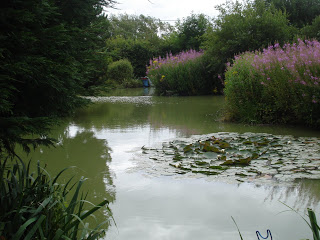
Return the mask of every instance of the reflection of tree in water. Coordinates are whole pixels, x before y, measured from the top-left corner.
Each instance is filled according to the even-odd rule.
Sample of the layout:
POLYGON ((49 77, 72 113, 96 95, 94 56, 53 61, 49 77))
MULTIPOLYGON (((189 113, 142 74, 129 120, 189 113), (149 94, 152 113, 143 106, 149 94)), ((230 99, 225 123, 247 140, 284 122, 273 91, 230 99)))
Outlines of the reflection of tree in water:
MULTIPOLYGON (((40 160, 42 164, 46 164, 48 172, 52 175, 55 175, 64 168, 72 166, 76 167, 68 170, 60 177, 60 182, 71 177, 76 181, 83 175, 87 179, 82 189, 84 193, 88 192, 87 200, 93 203, 97 204, 106 199, 111 203, 115 201, 115 187, 113 183, 113 176, 108 166, 112 159, 110 155, 111 150, 106 140, 97 139, 92 131, 88 130, 81 131, 77 126, 72 136, 68 130, 64 131, 66 126, 60 126, 60 128, 53 132, 51 136, 59 140, 60 144, 54 148, 41 147, 31 154, 33 161, 40 160)), ((105 216, 102 215, 97 217, 101 222, 105 220, 105 216)))
POLYGON ((78 132, 75 137, 71 138, 65 138, 63 141, 63 151, 65 154, 65 156, 71 164, 77 166, 77 168, 88 180, 86 184, 90 188, 88 188, 95 198, 102 199, 106 198, 112 203, 115 199, 115 194, 113 182, 112 175, 109 168, 108 163, 111 162, 110 149, 108 146, 107 141, 102 139, 96 139, 93 132, 89 131, 78 132))
POLYGON ((151 106, 147 104, 136 104, 128 102, 122 103, 102 102, 104 103, 96 103, 91 105, 88 108, 77 111, 74 121, 76 124, 87 129, 94 127, 98 129, 105 128, 111 129, 116 128, 126 128, 134 126, 142 126, 147 124, 147 117, 150 110, 151 106))
POLYGON ((320 197, 320 193, 319 188, 320 180, 308 180, 304 179, 306 180, 301 180, 297 181, 295 185, 289 186, 281 186, 281 185, 265 187, 269 194, 265 199, 266 201, 270 200, 271 201, 275 200, 287 203, 290 199, 294 199, 293 207, 291 204, 290 207, 299 210, 304 210, 307 208, 311 208, 316 209, 319 204, 320 197))

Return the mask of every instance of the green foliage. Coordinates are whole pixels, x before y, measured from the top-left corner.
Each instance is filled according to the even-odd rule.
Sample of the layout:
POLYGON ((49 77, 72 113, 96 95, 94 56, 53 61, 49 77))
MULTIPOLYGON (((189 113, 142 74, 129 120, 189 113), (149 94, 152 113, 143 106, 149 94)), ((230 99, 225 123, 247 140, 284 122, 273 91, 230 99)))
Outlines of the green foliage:
POLYGON ((141 79, 136 79, 133 78, 129 79, 124 79, 124 80, 121 85, 124 88, 137 88, 142 87, 142 84, 141 79))
POLYGON ((318 0, 289 0, 291 1, 285 0, 266 0, 267 3, 272 4, 278 9, 284 11, 288 14, 288 18, 291 24, 292 24, 300 28, 304 26, 304 25, 311 24, 314 19, 315 18, 320 15, 320 1, 318 0))
POLYGON ((146 65, 151 57, 152 59, 153 53, 159 51, 154 48, 156 47, 146 40, 139 39, 133 40, 135 39, 126 39, 122 37, 116 37, 107 40, 106 45, 107 50, 108 48, 108 55, 113 61, 117 61, 123 59, 128 59, 131 63, 133 67, 135 76, 145 76, 146 65))
POLYGON ((56 182, 60 176, 66 169, 62 170, 55 178, 51 178, 47 172, 42 168, 38 162, 36 169, 36 173, 32 173, 30 169, 30 162, 26 167, 21 159, 11 163, 4 159, 0 166, 0 202, 1 206, 0 213, 0 236, 5 239, 75 239, 98 239, 105 234, 102 228, 106 222, 100 224, 93 229, 89 228, 89 223, 84 221, 95 212, 107 204, 106 200, 97 205, 90 204, 90 209, 88 209, 88 203, 84 194, 79 191, 85 180, 82 178, 76 183, 72 185, 70 179, 65 186, 56 182))
POLYGON ((202 37, 210 26, 210 23, 207 17, 203 14, 192 14, 186 18, 181 22, 180 21, 176 24, 177 29, 178 39, 177 39, 180 49, 181 50, 179 51, 192 49, 199 50, 202 42, 202 37))
POLYGON ((156 93, 159 95, 201 95, 217 93, 222 88, 220 84, 211 80, 210 76, 208 76, 206 66, 205 59, 201 57, 194 59, 186 62, 174 64, 163 64, 160 68, 150 71, 148 75, 152 81, 156 89, 156 93))
POLYGON ((141 15, 137 16, 135 15, 121 14, 119 15, 112 15, 109 17, 110 25, 110 33, 112 37, 121 37, 125 39, 135 39, 146 40, 152 43, 152 44, 156 44, 160 42, 161 38, 160 37, 165 34, 171 31, 172 29, 171 25, 167 23, 162 22, 158 19, 148 16, 141 15), (162 34, 159 37, 158 33, 162 34))
POLYGON ((310 39, 315 39, 320 40, 320 16, 317 16, 313 21, 311 25, 307 25, 301 29, 301 34, 306 37, 310 39))
POLYGON ((299 39, 298 44, 286 44, 283 49, 277 45, 264 49, 262 53, 246 53, 236 58, 234 64, 228 68, 226 74, 225 89, 225 93, 227 101, 227 119, 238 120, 245 122, 274 123, 296 123, 310 125, 316 127, 320 127, 320 108, 319 104, 320 94, 319 82, 320 74, 320 67, 318 62, 320 51, 320 43, 315 41, 305 43, 299 39))
POLYGON ((123 59, 112 63, 108 66, 107 75, 109 79, 114 80, 119 83, 121 83, 126 79, 131 79, 133 76, 133 68, 131 64, 127 59, 123 59))
POLYGON ((106 40, 106 51, 107 57, 113 61, 117 61, 121 59, 128 59, 131 63, 134 69, 134 75, 138 77, 145 76, 145 67, 149 60, 154 56, 166 54, 164 53, 167 48, 163 37, 167 36, 172 29, 171 25, 164 23, 159 20, 148 16, 138 15, 140 16, 123 14, 118 16, 112 15, 109 17, 110 27, 109 29, 111 37, 106 40))
POLYGON ((206 51, 206 56, 210 62, 210 70, 214 79, 223 74, 225 70, 225 64, 232 59, 235 55, 243 52, 256 50, 267 46, 276 42, 283 43, 291 40, 295 31, 293 27, 289 26, 286 14, 270 6, 266 6, 264 1, 256 0, 258 1, 247 1, 242 3, 238 2, 227 2, 217 7, 221 14, 215 20, 214 28, 206 32, 205 36, 206 40, 203 46, 206 51))
POLYGON ((87 87, 93 84, 106 69, 103 65, 104 56, 98 53, 104 43, 105 34, 100 29, 107 29, 108 25, 105 17, 99 15, 103 7, 112 5, 113 0, 85 0, 69 1, 47 0, 41 1, 31 0, 4 1, 0 10, 2 30, 0 34, 0 70, 1 74, 0 93, 0 153, 6 151, 12 153, 15 142, 23 143, 25 148, 28 141, 32 145, 32 138, 25 140, 25 136, 29 134, 41 134, 40 138, 34 137, 34 144, 45 143, 49 145, 49 141, 45 141, 46 128, 54 122, 48 118, 62 117, 72 114, 75 108, 84 105, 87 101, 79 97, 79 93, 83 91, 83 87, 87 87))
POLYGON ((309 225, 313 233, 314 240, 320 240, 319 229, 320 231, 320 229, 317 222, 316 216, 313 210, 312 209, 308 209, 308 214, 310 222, 310 225, 309 225))

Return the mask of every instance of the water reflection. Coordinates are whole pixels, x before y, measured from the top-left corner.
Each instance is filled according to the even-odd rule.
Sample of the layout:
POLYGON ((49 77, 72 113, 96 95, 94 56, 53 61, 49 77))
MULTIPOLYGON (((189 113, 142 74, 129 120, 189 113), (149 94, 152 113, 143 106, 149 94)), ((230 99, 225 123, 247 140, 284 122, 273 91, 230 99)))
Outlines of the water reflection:
POLYGON ((262 187, 266 188, 266 193, 268 193, 264 199, 271 202, 275 200, 281 202, 286 202, 291 201, 291 207, 297 210, 304 211, 308 208, 319 209, 320 193, 319 188, 320 184, 320 180, 308 180, 299 180, 294 183, 296 184, 288 184, 283 186, 279 185, 267 186, 255 186, 258 187, 262 187))
POLYGON ((166 176, 154 177, 146 176, 144 171, 127 172, 135 164, 132 158, 144 145, 151 146, 178 137, 188 137, 193 134, 207 134, 215 132, 264 132, 274 134, 288 134, 298 136, 320 136, 320 132, 308 129, 276 126, 247 126, 240 124, 221 123, 216 120, 224 104, 223 97, 206 97, 164 98, 152 96, 143 96, 143 88, 130 94, 123 92, 116 95, 130 95, 134 97, 109 97, 82 110, 78 111, 73 119, 58 128, 52 133, 52 137, 58 138, 61 145, 54 149, 41 148, 33 154, 32 158, 48 164, 48 169, 58 171, 65 167, 73 165, 78 167, 71 170, 71 174, 83 175, 89 178, 86 186, 90 191, 89 200, 96 203, 105 198, 109 199, 117 227, 112 226, 105 239, 176 239, 202 239, 240 239, 237 230, 230 216, 235 217, 245 240, 256 239, 255 230, 263 232, 268 228, 272 230, 274 239, 294 239, 311 238, 308 228, 296 213, 277 214, 288 209, 280 201, 304 211, 307 205, 319 210, 320 194, 318 190, 319 181, 302 181, 293 186, 277 185, 231 184, 207 181, 203 175, 189 179, 176 179, 166 176))
POLYGON ((29 159, 30 157, 35 161, 40 160, 42 164, 46 164, 48 172, 52 175, 56 174, 64 168, 72 166, 75 166, 64 173, 61 179, 68 179, 73 176, 75 180, 83 176, 88 179, 87 180, 83 188, 84 191, 89 191, 88 200, 92 202, 97 203, 105 199, 106 199, 110 202, 114 202, 116 197, 112 173, 109 166, 111 159, 110 154, 111 150, 106 139, 98 139, 94 136, 94 132, 89 129, 77 126, 73 124, 65 123, 52 132, 52 137, 58 139, 58 145, 54 148, 40 147, 30 154, 29 159))
POLYGON ((224 107, 224 96, 206 96, 184 97, 173 97, 141 96, 125 97, 121 96, 117 97, 103 97, 92 100, 99 101, 88 108, 78 112, 75 119, 76 123, 94 126, 99 128, 103 127, 110 128, 122 128, 138 126, 142 126, 149 124, 153 129, 168 128, 176 132, 181 136, 189 136, 195 134, 205 134, 217 132, 237 132, 241 133, 250 132, 260 132, 280 135, 309 136, 320 136, 320 131, 316 131, 309 128, 290 126, 278 126, 268 125, 252 126, 243 124, 229 123, 219 121, 224 107))

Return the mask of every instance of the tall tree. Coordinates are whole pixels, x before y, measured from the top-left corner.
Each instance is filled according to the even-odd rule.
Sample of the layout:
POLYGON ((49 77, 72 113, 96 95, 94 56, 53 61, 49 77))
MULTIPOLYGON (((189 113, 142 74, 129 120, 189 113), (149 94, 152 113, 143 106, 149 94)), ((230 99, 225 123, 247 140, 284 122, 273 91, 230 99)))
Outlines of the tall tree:
POLYGON ((288 18, 291 24, 295 25, 295 26, 300 28, 304 26, 305 25, 311 24, 314 19, 318 16, 320 15, 320 1, 318 0, 266 0, 267 3, 272 4, 277 8, 281 10, 286 12, 288 14, 288 18))
POLYGON ((92 59, 93 51, 85 52, 92 43, 88 41, 90 36, 95 39, 99 37, 89 32, 102 10, 102 6, 110 6, 113 0, 84 0, 70 1, 48 0, 5 0, 1 2, 0 17, 0 26, 2 30, 0 34, 0 72, 1 76, 0 87, 0 154, 6 151, 13 154, 15 143, 20 143, 27 150, 30 143, 35 146, 40 143, 50 144, 50 140, 42 136, 53 122, 52 118, 65 116, 73 112, 75 108, 83 104, 84 100, 77 96, 86 81, 90 70, 86 65, 87 59, 92 59), (29 139, 24 138, 29 134, 37 134, 29 139))
POLYGON ((177 26, 178 39, 181 50, 187 50, 192 49, 199 50, 200 46, 202 42, 202 37, 210 26, 210 23, 208 17, 203 14, 191 14, 191 15, 181 21, 178 21, 177 26))

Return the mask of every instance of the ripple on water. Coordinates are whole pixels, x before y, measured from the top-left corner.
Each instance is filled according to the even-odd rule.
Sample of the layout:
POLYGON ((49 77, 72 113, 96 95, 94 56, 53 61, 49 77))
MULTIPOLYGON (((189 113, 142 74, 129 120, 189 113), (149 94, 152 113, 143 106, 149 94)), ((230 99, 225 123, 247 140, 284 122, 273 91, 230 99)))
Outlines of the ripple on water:
POLYGON ((152 100, 152 96, 119 96, 101 97, 94 97, 91 96, 87 97, 83 97, 90 100, 93 102, 103 102, 118 103, 122 103, 139 104, 144 104, 149 105, 154 104, 154 101, 152 100))

